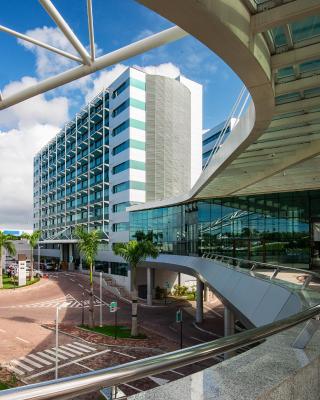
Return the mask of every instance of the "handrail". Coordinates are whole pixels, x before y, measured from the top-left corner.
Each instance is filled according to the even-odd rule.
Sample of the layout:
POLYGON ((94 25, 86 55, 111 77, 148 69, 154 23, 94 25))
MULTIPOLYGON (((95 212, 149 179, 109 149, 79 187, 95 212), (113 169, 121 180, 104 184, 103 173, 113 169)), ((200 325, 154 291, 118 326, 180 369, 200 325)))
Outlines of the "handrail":
POLYGON ((310 275, 308 277, 301 286, 303 290, 308 287, 313 278, 317 278, 320 279, 320 274, 313 271, 308 270, 304 270, 294 267, 280 265, 262 262, 251 260, 242 259, 234 257, 213 253, 203 253, 202 258, 205 258, 223 261, 226 260, 236 261, 238 268, 243 262, 251 266, 250 270, 253 271, 255 270, 257 266, 266 267, 275 270, 270 278, 270 280, 274 279, 281 270, 284 270, 297 272, 306 274, 310 275))
POLYGON ((207 359, 211 357, 249 345, 256 343, 270 336, 288 329, 313 318, 320 314, 320 304, 312 307, 280 321, 273 322, 264 326, 202 344, 197 345, 184 349, 139 360, 116 366, 60 379, 53 381, 49 381, 6 390, 0 392, 0 400, 63 400, 75 398, 77 396, 91 392, 100 388, 114 386, 160 373, 172 369, 178 368, 207 359))

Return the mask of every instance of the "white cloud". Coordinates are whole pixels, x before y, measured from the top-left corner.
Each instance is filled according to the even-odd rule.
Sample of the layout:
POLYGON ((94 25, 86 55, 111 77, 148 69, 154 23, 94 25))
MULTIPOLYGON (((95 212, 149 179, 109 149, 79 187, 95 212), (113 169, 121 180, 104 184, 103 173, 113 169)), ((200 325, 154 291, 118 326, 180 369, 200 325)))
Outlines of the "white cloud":
MULTIPOLYGON (((68 98, 59 96, 48 100, 44 94, 32 98, 0 112, 0 186, 1 190, 0 203, 0 222, 1 228, 32 228, 33 155, 57 133, 60 127, 68 118, 68 98)), ((3 94, 7 96, 36 83, 37 79, 30 77, 24 77, 19 81, 12 82, 4 87, 3 94)))
POLYGON ((175 78, 180 75, 180 69, 175 65, 170 62, 169 63, 165 63, 158 65, 153 65, 142 67, 138 67, 148 74, 166 76, 166 77, 175 78))
MULTIPOLYGON (((36 65, 38 77, 45 78, 51 75, 59 73, 66 69, 77 65, 77 62, 57 54, 28 42, 18 39, 19 43, 28 50, 32 51, 36 56, 36 65)), ((44 27, 26 31, 25 34, 31 37, 72 54, 75 54, 75 50, 70 43, 58 28, 44 26, 44 27)))
POLYGON ((86 89, 86 93, 85 100, 86 98, 86 103, 92 99, 93 98, 106 87, 108 87, 117 77, 121 75, 121 73, 128 67, 122 64, 116 64, 115 66, 108 70, 100 71, 102 72, 98 73, 97 77, 92 80, 91 79, 90 85, 91 86, 86 89))
POLYGON ((32 191, 33 183, 33 157, 40 148, 48 142, 56 133, 58 128, 48 124, 36 124, 23 129, 14 129, 4 132, 0 132, 0 186, 1 190, 0 205, 0 221, 1 229, 6 228, 16 228, 27 229, 32 227, 32 221, 33 213, 32 209, 33 195, 32 191))
MULTIPOLYGON (((68 119, 68 99, 62 96, 53 98, 48 100, 43 93, 37 96, 4 110, 0 112, 0 129, 8 129, 17 128, 24 129, 37 124, 47 124, 59 126, 68 119)), ((22 90, 37 83, 37 79, 26 76, 19 81, 15 81, 10 83, 4 87, 3 92, 4 97, 8 96, 20 90, 22 90)))

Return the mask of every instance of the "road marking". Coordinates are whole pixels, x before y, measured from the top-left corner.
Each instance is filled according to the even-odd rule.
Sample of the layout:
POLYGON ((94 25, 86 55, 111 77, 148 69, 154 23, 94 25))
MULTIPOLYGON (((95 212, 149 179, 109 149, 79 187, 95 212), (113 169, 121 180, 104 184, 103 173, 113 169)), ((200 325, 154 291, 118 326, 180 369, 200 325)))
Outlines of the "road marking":
POLYGON ((6 331, 0 328, 0 332, 5 333, 6 333, 6 331))
POLYGON ((95 370, 91 368, 77 362, 75 362, 73 363, 81 367, 90 371, 94 371, 95 370))
POLYGON ((14 367, 15 366, 9 365, 5 365, 8 369, 14 372, 19 375, 24 375, 25 373, 25 372, 19 369, 14 367))
POLYGON ((75 350, 66 345, 65 347, 64 345, 59 347, 65 350, 68 350, 69 351, 76 354, 77 355, 81 355, 84 353, 77 350, 75 350))
POLYGON ((211 335, 215 337, 221 338, 222 336, 211 332, 202 328, 197 325, 198 324, 194 322, 192 323, 195 328, 203 332, 211 335))
POLYGON ((90 290, 89 289, 85 289, 86 291, 86 292, 90 293, 90 290))
POLYGON ((18 337, 15 338, 25 343, 30 343, 30 342, 22 338, 18 337))
POLYGON ((40 362, 45 365, 50 365, 53 363, 51 362, 50 362, 38 356, 33 354, 29 354, 28 357, 30 357, 40 362))
POLYGON ((174 327, 170 326, 169 325, 169 329, 175 332, 177 332, 177 331, 174 327))
POLYGON ((13 366, 18 366, 18 367, 30 372, 33 371, 34 371, 34 369, 18 360, 12 360, 11 359, 10 364, 13 364, 13 366))
POLYGON ((192 336, 190 336, 190 338, 200 342, 203 343, 207 342, 205 341, 200 339, 192 336))
POLYGON ((27 358, 28 357, 22 357, 18 359, 18 360, 31 365, 37 368, 43 368, 43 365, 40 364, 27 358))
POLYGON ((169 372, 172 372, 179 375, 184 377, 185 375, 184 374, 179 372, 175 370, 169 370, 169 372))
POLYGON ((88 349, 92 351, 96 351, 96 349, 87 345, 83 344, 79 342, 74 342, 74 344, 75 344, 83 348, 84 348, 88 349))
POLYGON ((38 352, 37 354, 42 357, 46 357, 45 358, 55 362, 55 358, 43 352, 38 352))
POLYGON ((78 286, 82 288, 84 288, 84 286, 82 284, 78 283, 78 286))
POLYGON ((142 392, 142 390, 131 385, 126 383, 121 384, 125 386, 126 386, 139 392, 142 392))
MULTIPOLYGON (((50 350, 45 350, 45 352, 46 352, 53 355, 54 356, 56 356, 56 351, 50 350)), ((59 353, 58 351, 57 357, 63 359, 63 360, 67 360, 68 358, 63 355, 59 354, 59 353)))
MULTIPOLYGON (((58 365, 58 368, 62 368, 75 363, 75 362, 79 362, 83 360, 98 356, 106 353, 112 351, 108 349, 106 350, 105 350, 88 355, 80 358, 76 360, 71 361, 63 364, 58 365)), ((36 378, 36 377, 44 375, 55 370, 55 367, 49 369, 38 373, 28 377, 27 379, 29 380, 36 378)))
POLYGON ((75 280, 71 278, 70 277, 70 281, 75 282, 75 280))
MULTIPOLYGON (((76 355, 67 351, 64 350, 59 347, 58 348, 58 354, 61 353, 64 355, 66 355, 70 357, 76 357, 76 355)), ((56 351, 56 348, 53 348, 54 351, 56 351)))
MULTIPOLYGON (((70 344, 66 345, 70 348, 71 346, 71 348, 75 348, 75 349, 79 350, 79 346, 76 346, 72 344, 70 344)), ((81 348, 81 351, 86 353, 90 353, 92 351, 84 348, 81 348)), ((74 350, 70 349, 71 350, 73 351, 74 350)))
POLYGON ((112 352, 117 354, 122 355, 126 357, 133 358, 131 359, 136 359, 136 357, 123 353, 118 351, 112 350, 112 352))

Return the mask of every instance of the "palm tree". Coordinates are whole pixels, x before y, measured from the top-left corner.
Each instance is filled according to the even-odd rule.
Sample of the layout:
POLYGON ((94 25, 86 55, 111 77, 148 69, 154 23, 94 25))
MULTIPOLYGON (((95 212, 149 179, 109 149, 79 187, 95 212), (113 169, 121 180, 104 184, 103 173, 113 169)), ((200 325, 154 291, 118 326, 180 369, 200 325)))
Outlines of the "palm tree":
POLYGON ((136 271, 137 265, 143 261, 148 257, 156 258, 159 252, 156 246, 149 240, 142 240, 138 241, 134 240, 127 243, 116 243, 114 246, 114 253, 122 257, 126 261, 127 261, 131 269, 131 287, 132 309, 132 315, 131 336, 138 336, 137 304, 137 294, 136 271))
POLYGON ((33 278, 34 260, 34 249, 37 245, 39 241, 41 236, 41 231, 39 230, 37 230, 30 234, 26 233, 22 233, 21 238, 22 238, 27 240, 30 247, 31 252, 30 269, 30 280, 34 279, 33 278))
POLYGON ((76 228, 75 235, 78 240, 77 246, 79 250, 86 262, 89 266, 90 275, 89 312, 89 327, 94 327, 94 310, 93 287, 93 266, 98 250, 98 246, 100 242, 101 238, 101 231, 95 230, 88 232, 80 228, 76 228))
POLYGON ((0 231, 0 288, 4 287, 3 286, 2 271, 3 273, 3 250, 5 250, 12 256, 16 254, 16 250, 14 245, 10 239, 10 236, 0 231))

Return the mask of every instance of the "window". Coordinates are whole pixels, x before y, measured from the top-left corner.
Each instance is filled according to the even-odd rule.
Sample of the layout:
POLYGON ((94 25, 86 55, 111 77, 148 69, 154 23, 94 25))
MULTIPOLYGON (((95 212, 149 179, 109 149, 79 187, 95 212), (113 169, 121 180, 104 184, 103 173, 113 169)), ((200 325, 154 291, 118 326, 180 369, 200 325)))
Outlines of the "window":
POLYGON ((129 161, 130 160, 128 160, 124 162, 115 166, 114 168, 113 166, 112 173, 115 174, 116 174, 128 169, 130 164, 129 161))
POLYGON ((127 182, 123 182, 119 184, 113 186, 113 193, 116 193, 124 191, 129 189, 129 181, 125 181, 127 182))
POLYGON ((127 120, 123 122, 115 128, 113 129, 112 136, 115 136, 119 134, 123 131, 129 127, 129 120, 127 120))
POLYGON ((123 203, 114 204, 112 208, 113 208, 113 213, 123 212, 127 210, 125 209, 131 205, 131 202, 121 202, 123 203))
POLYGON ((144 142, 132 139, 128 140, 126 140, 126 141, 113 148, 112 153, 114 155, 116 155, 129 148, 129 147, 142 150, 145 150, 145 144, 144 142))
POLYGON ((117 89, 115 89, 112 95, 112 98, 115 98, 121 94, 130 84, 130 79, 128 79, 120 85, 117 89))
POLYGON ((117 223, 113 224, 112 228, 113 232, 115 232, 128 231, 129 229, 129 223, 127 222, 120 222, 122 223, 117 223))
POLYGON ((134 160, 128 160, 124 162, 115 166, 112 170, 113 174, 116 174, 121 172, 130 168, 135 169, 141 170, 145 170, 145 163, 143 162, 138 161, 134 160))
POLYGON ((130 103, 129 99, 128 99, 125 101, 116 108, 114 109, 112 113, 112 117, 116 117, 118 115, 123 111, 129 107, 130 103))

